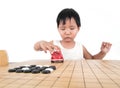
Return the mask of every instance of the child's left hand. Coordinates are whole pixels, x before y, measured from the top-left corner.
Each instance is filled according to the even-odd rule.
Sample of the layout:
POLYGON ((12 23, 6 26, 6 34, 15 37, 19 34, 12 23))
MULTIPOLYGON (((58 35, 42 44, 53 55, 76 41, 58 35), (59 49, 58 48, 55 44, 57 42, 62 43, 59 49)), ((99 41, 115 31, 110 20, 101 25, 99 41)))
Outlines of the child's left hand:
POLYGON ((111 43, 106 42, 102 42, 101 48, 101 52, 106 53, 104 54, 108 53, 112 45, 111 43))

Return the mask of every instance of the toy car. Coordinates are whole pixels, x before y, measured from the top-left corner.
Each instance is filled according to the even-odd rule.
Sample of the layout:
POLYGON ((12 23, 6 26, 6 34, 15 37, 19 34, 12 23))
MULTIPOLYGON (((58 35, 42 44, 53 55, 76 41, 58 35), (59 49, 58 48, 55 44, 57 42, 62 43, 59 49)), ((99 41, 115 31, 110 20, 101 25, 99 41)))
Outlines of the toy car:
POLYGON ((51 63, 58 62, 62 62, 63 64, 64 61, 63 56, 61 52, 62 51, 54 51, 51 55, 51 63))

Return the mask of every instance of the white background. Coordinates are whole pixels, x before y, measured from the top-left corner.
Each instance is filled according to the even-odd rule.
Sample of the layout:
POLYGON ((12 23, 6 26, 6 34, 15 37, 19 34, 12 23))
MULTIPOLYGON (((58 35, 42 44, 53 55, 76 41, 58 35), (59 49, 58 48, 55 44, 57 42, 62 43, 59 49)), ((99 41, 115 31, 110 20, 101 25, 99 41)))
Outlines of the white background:
POLYGON ((67 8, 72 8, 76 10, 79 14, 81 18, 81 23, 82 25, 80 31, 76 37, 76 41, 82 42, 82 43, 88 50, 91 54, 95 54, 99 52, 102 41, 112 42, 112 47, 110 51, 105 57, 104 59, 115 60, 119 60, 120 58, 120 41, 119 37, 120 33, 119 34, 120 26, 120 5, 119 0, 0 0, 0 50, 6 50, 8 54, 9 60, 11 62, 18 61, 22 61, 38 59, 50 59, 50 55, 43 52, 37 52, 33 49, 34 43, 40 40, 45 40, 49 41, 52 40, 61 39, 58 33, 57 29, 56 18, 58 14, 62 9, 67 8))

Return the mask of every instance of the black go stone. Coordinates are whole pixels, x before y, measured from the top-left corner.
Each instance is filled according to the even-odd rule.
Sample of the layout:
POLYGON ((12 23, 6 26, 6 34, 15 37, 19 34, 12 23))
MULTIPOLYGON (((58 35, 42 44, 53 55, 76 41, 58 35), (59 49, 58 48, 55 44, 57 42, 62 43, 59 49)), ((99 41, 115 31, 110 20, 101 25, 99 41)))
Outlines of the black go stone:
POLYGON ((12 68, 14 69, 9 69, 8 72, 16 72, 16 69, 12 68))
POLYGON ((33 74, 37 73, 41 73, 39 72, 41 71, 36 69, 32 71, 33 74))
POLYGON ((49 74, 51 72, 48 70, 43 70, 42 73, 45 74, 49 74))
POLYGON ((24 71, 22 69, 18 69, 17 68, 16 73, 22 73, 24 71))
POLYGON ((56 67, 54 66, 49 66, 49 68, 53 68, 51 69, 56 70, 56 67))
POLYGON ((22 71, 25 73, 30 73, 32 71, 29 69, 27 70, 22 71))
POLYGON ((30 67, 36 67, 36 65, 30 65, 30 67))
POLYGON ((22 69, 20 67, 16 67, 13 69, 17 70, 18 69, 22 69))

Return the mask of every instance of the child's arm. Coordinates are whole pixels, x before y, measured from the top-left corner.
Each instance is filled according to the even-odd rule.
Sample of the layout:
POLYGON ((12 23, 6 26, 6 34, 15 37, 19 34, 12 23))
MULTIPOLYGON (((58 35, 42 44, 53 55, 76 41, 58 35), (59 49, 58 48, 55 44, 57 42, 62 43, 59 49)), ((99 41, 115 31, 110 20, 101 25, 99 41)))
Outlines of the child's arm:
POLYGON ((47 50, 51 52, 53 52, 54 49, 58 50, 60 48, 58 46, 54 45, 53 46, 53 41, 48 42, 46 41, 40 41, 36 43, 35 42, 34 48, 36 51, 40 51, 38 50, 43 51, 44 51, 46 54, 47 50))
POLYGON ((112 44, 111 44, 107 42, 103 42, 101 46, 101 51, 99 53, 95 55, 91 55, 83 45, 83 49, 84 57, 86 59, 103 59, 105 55, 109 52, 110 49, 112 44))

